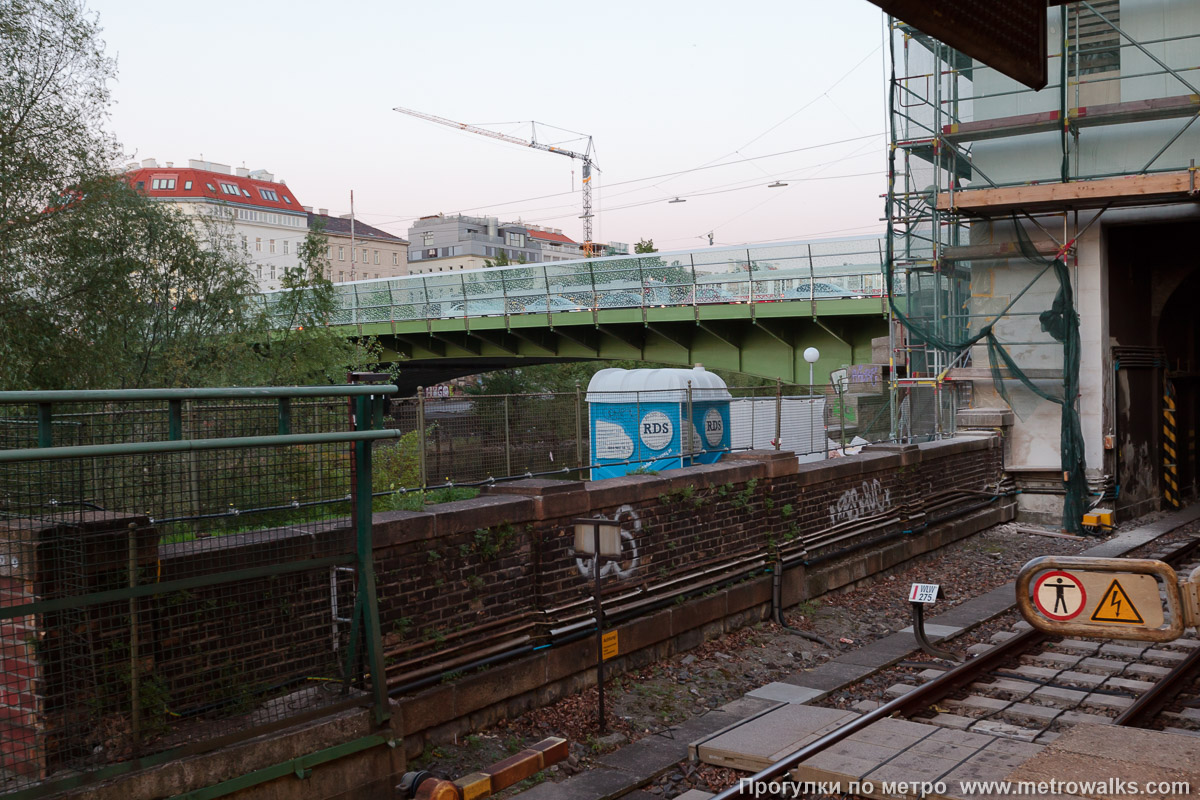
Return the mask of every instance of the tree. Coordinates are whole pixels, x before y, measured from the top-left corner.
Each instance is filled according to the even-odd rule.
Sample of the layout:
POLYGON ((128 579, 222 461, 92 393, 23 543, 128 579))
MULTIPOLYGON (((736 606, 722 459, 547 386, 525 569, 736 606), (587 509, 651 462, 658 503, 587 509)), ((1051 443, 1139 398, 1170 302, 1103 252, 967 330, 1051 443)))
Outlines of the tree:
POLYGON ((634 246, 634 254, 642 254, 658 252, 655 247, 652 239, 640 239, 634 246))
POLYGON ((495 259, 486 259, 484 263, 485 268, 508 266, 513 263, 509 258, 506 251, 502 249, 498 249, 495 259))
POLYGON ((337 288, 323 275, 328 240, 319 229, 310 231, 297 248, 298 266, 286 270, 281 282, 284 291, 273 296, 276 302, 259 319, 260 340, 266 340, 266 346, 260 344, 256 351, 257 382, 268 385, 343 382, 347 369, 357 369, 378 360, 378 346, 374 339, 350 340, 329 328, 339 309, 337 288))
MULTIPOLYGON (((295 291, 281 303, 286 319, 306 321, 277 336, 250 277, 248 255, 236 241, 227 217, 186 216, 176 208, 136 193, 114 170, 121 152, 104 128, 115 64, 104 55, 97 25, 77 0, 0 0, 0 243, 0 389, 125 388, 341 379, 341 370, 363 358, 365 352, 325 329, 336 303, 329 288, 312 279, 309 266, 292 278, 295 291)), ((304 263, 315 264, 312 250, 304 263)))

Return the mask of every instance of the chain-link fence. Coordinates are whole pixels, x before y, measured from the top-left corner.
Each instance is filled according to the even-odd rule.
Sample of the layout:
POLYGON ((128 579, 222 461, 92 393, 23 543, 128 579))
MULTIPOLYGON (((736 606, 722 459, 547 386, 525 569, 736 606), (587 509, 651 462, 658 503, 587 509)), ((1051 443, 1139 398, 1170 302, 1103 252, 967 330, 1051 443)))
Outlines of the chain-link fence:
POLYGON ((356 492, 355 473, 371 475, 369 438, 396 436, 393 430, 369 430, 382 419, 382 387, 330 387, 322 389, 0 393, 0 705, 0 793, 44 792, 115 771, 123 762, 182 756, 353 706, 386 707, 366 689, 369 662, 354 644, 365 640, 368 652, 379 652, 373 592, 364 592, 360 538, 370 525, 354 525, 371 484, 356 492))
POLYGON ((386 423, 401 432, 398 439, 375 444, 375 496, 439 487, 468 486, 521 477, 598 478, 618 474, 606 468, 627 467, 618 472, 658 470, 717 460, 724 453, 756 449, 788 450, 805 462, 855 453, 864 444, 896 440, 923 441, 954 433, 944 427, 954 400, 951 392, 935 387, 906 387, 894 395, 880 373, 858 371, 833 386, 780 385, 722 390, 720 398, 707 396, 708 389, 689 388, 619 392, 583 392, 501 395, 458 394, 446 397, 414 397, 393 401, 386 423))

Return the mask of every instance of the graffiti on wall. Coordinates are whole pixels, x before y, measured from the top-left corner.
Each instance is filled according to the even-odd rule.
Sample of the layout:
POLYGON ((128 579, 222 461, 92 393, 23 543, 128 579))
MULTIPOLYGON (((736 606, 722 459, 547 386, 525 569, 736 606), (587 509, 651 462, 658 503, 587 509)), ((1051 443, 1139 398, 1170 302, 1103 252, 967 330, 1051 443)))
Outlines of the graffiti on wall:
POLYGON ((879 479, 868 482, 864 480, 861 485, 843 492, 836 502, 830 507, 831 524, 835 525, 844 522, 851 522, 857 519, 886 511, 890 504, 890 490, 883 487, 879 479))
MULTIPOLYGON (((642 530, 641 518, 631 505, 625 504, 617 509, 614 518, 621 525, 622 551, 621 559, 604 563, 601 569, 601 576, 606 577, 614 575, 621 579, 629 578, 635 574, 640 561, 636 534, 642 530)), ((581 575, 588 578, 594 578, 592 558, 576 557, 576 565, 581 575)))

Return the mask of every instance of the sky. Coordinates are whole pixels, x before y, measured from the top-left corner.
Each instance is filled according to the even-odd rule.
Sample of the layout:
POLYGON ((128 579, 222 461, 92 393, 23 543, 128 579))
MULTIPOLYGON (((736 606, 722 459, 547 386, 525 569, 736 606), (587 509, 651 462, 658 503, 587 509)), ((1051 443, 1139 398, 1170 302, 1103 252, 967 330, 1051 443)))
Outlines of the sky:
POLYGON ((537 141, 582 151, 591 134, 599 173, 594 194, 596 242, 653 240, 659 249, 683 249, 719 245, 870 234, 881 231, 886 168, 882 14, 865 0, 764 0, 752 3, 609 0, 593 4, 448 2, 171 2, 148 5, 142 0, 89 0, 87 8, 98 15, 107 52, 118 61, 110 125, 131 161, 149 158, 182 166, 192 157, 268 171, 285 180, 302 204, 348 214, 352 190, 356 218, 402 236, 419 215, 464 213, 556 228, 582 242, 580 162, 562 156, 495 140, 397 113, 398 105, 529 140, 535 119, 537 141))

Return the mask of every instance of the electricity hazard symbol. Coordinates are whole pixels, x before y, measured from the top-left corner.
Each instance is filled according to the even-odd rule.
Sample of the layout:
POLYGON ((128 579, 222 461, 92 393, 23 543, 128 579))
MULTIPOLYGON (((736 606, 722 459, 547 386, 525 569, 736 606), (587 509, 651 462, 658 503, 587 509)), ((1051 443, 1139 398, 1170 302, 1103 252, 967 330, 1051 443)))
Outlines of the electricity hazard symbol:
POLYGON ((1145 620, 1139 612, 1118 580, 1114 578, 1090 617, 1091 621, 1109 623, 1121 623, 1139 625, 1145 624, 1145 620))
POLYGON ((1039 611, 1050 619, 1057 621, 1066 621, 1075 618, 1083 609, 1087 601, 1087 594, 1081 581, 1071 573, 1056 570, 1045 573, 1036 582, 1033 593, 1033 599, 1039 611))

